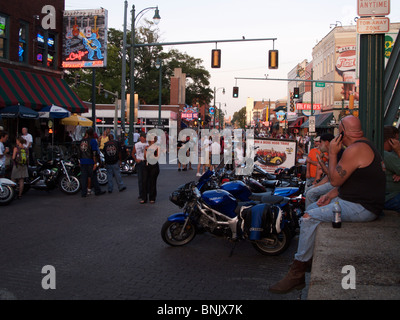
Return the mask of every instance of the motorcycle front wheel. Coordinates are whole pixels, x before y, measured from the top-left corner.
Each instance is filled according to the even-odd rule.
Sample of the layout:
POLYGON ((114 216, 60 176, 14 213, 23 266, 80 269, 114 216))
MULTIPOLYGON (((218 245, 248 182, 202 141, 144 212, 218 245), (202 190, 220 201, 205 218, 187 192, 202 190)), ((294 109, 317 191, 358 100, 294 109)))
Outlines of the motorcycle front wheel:
POLYGON ((181 246, 185 245, 194 239, 196 232, 194 225, 189 221, 187 223, 183 231, 184 222, 173 221, 166 221, 162 227, 161 234, 163 241, 172 246, 181 246))
POLYGON ((15 190, 13 187, 9 186, 4 186, 3 184, 2 189, 0 189, 0 206, 4 206, 7 205, 14 199, 15 195, 15 190))
POLYGON ((101 168, 97 170, 97 175, 98 183, 101 185, 106 185, 108 182, 107 170, 105 168, 101 168))
POLYGON ((60 180, 59 182, 59 186, 62 192, 67 193, 65 194, 72 195, 78 193, 78 192, 80 188, 80 180, 76 177, 71 175, 69 176, 70 180, 70 182, 67 177, 68 176, 63 175, 60 180))
POLYGON ((264 255, 271 256, 275 256, 279 255, 285 251, 288 247, 292 238, 289 230, 286 226, 279 234, 272 234, 267 237, 260 240, 253 241, 252 244, 256 250, 264 255))

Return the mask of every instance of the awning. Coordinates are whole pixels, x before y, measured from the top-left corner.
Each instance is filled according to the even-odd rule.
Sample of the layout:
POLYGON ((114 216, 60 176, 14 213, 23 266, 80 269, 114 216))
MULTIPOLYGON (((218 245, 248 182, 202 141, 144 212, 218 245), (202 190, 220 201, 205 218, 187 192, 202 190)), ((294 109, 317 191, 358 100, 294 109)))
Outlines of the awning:
POLYGON ((297 118, 296 120, 289 124, 289 128, 300 128, 300 127, 305 121, 306 117, 304 116, 297 118))
POLYGON ((12 69, 4 68, 0 68, 0 108, 11 105, 22 105, 28 107, 37 111, 41 110, 44 106, 56 105, 64 108, 71 112, 78 113, 88 112, 88 109, 63 79, 12 69))
MULTIPOLYGON (((315 115, 315 127, 318 128, 329 128, 330 126, 330 122, 333 117, 333 112, 328 112, 330 113, 324 113, 315 115)), ((300 128, 308 128, 309 126, 309 121, 308 120, 300 126, 302 127, 300 128)))

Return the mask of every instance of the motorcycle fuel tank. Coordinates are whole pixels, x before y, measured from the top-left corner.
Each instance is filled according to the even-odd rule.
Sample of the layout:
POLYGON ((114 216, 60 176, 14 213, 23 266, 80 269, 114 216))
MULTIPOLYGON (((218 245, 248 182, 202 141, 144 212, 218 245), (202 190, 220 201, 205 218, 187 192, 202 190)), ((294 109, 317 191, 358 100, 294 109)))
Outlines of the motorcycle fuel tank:
POLYGON ((218 190, 211 190, 203 192, 202 197, 205 203, 213 209, 231 218, 233 218, 236 216, 235 211, 237 204, 236 199, 228 192, 224 190, 216 189, 218 190))
POLYGON ((299 191, 299 188, 297 187, 283 187, 281 188, 276 188, 274 192, 274 195, 285 196, 283 197, 288 197, 294 194, 299 191))
POLYGON ((241 201, 248 201, 251 194, 252 194, 251 190, 247 187, 245 183, 241 181, 230 181, 232 182, 227 182, 221 185, 221 189, 226 191, 233 195, 235 198, 241 201))

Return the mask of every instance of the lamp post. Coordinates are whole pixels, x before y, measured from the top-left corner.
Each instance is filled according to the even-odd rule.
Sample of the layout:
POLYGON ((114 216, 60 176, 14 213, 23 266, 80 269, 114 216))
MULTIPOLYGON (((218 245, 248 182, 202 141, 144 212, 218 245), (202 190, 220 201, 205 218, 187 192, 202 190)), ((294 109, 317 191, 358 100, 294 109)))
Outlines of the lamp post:
POLYGON ((221 88, 216 89, 216 87, 214 87, 214 116, 213 127, 215 130, 215 126, 216 110, 216 92, 221 89, 222 89, 222 93, 225 94, 225 88, 223 87, 219 87, 221 88))
POLYGON ((162 60, 161 60, 158 58, 157 57, 156 68, 160 70, 159 75, 159 102, 158 119, 158 125, 160 128, 161 124, 161 109, 162 91, 162 60))
POLYGON ((133 140, 134 116, 134 102, 135 98, 134 93, 135 93, 134 86, 134 78, 135 58, 134 54, 135 44, 135 25, 140 19, 146 11, 150 10, 155 9, 155 13, 153 17, 153 20, 156 25, 158 24, 161 18, 159 14, 158 6, 154 7, 149 7, 142 10, 135 16, 135 7, 136 6, 132 5, 131 16, 132 21, 131 22, 131 33, 130 54, 131 58, 130 75, 130 101, 129 124, 129 144, 133 144, 133 140))

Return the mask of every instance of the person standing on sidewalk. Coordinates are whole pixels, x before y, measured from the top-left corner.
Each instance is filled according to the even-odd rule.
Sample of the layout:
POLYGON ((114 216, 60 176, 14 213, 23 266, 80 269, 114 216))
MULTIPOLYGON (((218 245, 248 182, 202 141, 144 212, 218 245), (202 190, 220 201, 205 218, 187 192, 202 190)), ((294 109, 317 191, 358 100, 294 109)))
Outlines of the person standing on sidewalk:
POLYGON ((146 134, 143 132, 140 133, 139 141, 133 146, 132 155, 133 158, 136 163, 136 167, 138 178, 139 196, 140 202, 141 204, 146 203, 146 198, 144 193, 145 191, 143 188, 143 174, 145 163, 145 149, 148 145, 148 144, 146 140, 146 134))
POLYGON ((146 163, 144 167, 143 178, 143 190, 144 198, 142 198, 146 203, 148 195, 150 203, 155 203, 156 198, 157 194, 157 179, 160 172, 158 160, 160 152, 160 147, 156 146, 157 149, 154 152, 154 159, 150 159, 148 155, 148 151, 150 147, 154 145, 157 140, 157 136, 154 136, 154 140, 149 140, 149 145, 145 149, 145 155, 146 163), (156 164, 155 162, 151 160, 157 160, 156 164))
POLYGON ((86 198, 87 194, 88 178, 91 178, 91 183, 94 187, 96 196, 104 194, 106 192, 101 190, 100 186, 97 179, 97 173, 96 173, 99 154, 98 144, 94 137, 94 133, 93 128, 87 129, 85 137, 81 141, 79 147, 79 153, 81 172, 81 196, 86 198))
POLYGON ((107 172, 108 186, 108 192, 111 193, 113 192, 113 177, 115 177, 118 187, 120 192, 126 189, 122 180, 120 169, 121 159, 121 147, 119 142, 115 140, 113 134, 108 134, 109 141, 104 144, 104 149, 103 149, 105 160, 105 164, 107 172))
POLYGON ((339 201, 342 221, 353 222, 365 222, 374 220, 383 212, 385 199, 385 187, 386 181, 382 157, 373 144, 363 136, 360 120, 351 115, 343 118, 339 125, 339 135, 330 141, 329 152, 329 178, 331 183, 335 188, 308 207, 302 218, 297 252, 293 263, 287 275, 281 280, 270 287, 269 291, 275 293, 287 293, 295 289, 302 289, 305 285, 305 272, 311 267, 316 230, 320 222, 331 222, 334 203, 339 201), (339 162, 336 155, 342 150, 342 145, 347 146, 339 162))

